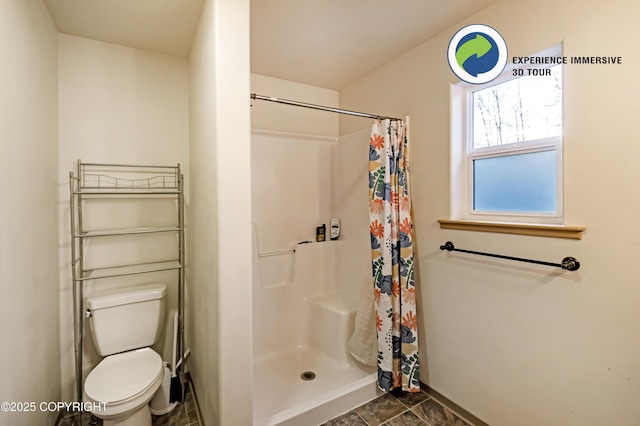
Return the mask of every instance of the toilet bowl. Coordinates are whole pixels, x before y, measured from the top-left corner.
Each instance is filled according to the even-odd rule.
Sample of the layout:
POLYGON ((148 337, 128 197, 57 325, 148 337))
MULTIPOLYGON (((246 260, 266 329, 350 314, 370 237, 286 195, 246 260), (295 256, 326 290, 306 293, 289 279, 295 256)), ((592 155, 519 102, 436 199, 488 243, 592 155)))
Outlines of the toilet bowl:
POLYGON ((105 357, 88 375, 84 383, 83 400, 92 404, 95 408, 92 414, 102 419, 104 426, 151 426, 151 416, 148 404, 161 385, 164 374, 162 357, 149 347, 158 340, 164 313, 164 301, 166 294, 166 284, 153 284, 144 286, 109 292, 87 298, 88 307, 92 336, 99 354, 105 357))
POLYGON ((84 392, 84 402, 92 402, 94 406, 98 407, 102 406, 100 410, 96 410, 93 414, 103 420, 103 426, 122 426, 151 425, 151 417, 148 404, 160 386, 164 373, 161 357, 149 347, 138 350, 107 356, 92 370, 85 381, 84 392))

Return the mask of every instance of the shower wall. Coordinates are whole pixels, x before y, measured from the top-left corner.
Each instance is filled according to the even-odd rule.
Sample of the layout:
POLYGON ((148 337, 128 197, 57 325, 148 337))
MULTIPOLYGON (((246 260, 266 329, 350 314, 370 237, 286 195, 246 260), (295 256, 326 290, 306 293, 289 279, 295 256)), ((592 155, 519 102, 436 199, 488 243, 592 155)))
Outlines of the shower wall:
POLYGON ((300 135, 277 132, 256 131, 252 132, 252 165, 253 219, 257 232, 259 248, 261 252, 271 252, 288 249, 290 244, 306 240, 315 240, 315 228, 323 223, 327 225, 330 218, 332 170, 332 153, 336 138, 300 135))
POLYGON ((254 130, 252 134, 252 213, 254 225, 253 332, 254 422, 261 426, 276 424, 291 425, 320 423, 377 396, 374 368, 359 365, 347 354, 347 343, 354 330, 355 319, 363 284, 370 285, 370 269, 368 231, 367 174, 368 132, 362 132, 342 138, 336 138, 254 130), (341 218, 343 232, 337 241, 315 242, 315 229, 318 224, 328 224, 332 215, 341 218), (299 375, 305 371, 309 371, 318 376, 311 382, 301 381, 299 375))
MULTIPOLYGON (((252 215, 258 252, 263 253, 290 249, 292 244, 307 240, 315 241, 315 228, 330 219, 332 154, 338 132, 338 120, 337 115, 261 101, 253 101, 251 110, 252 134, 252 215)), ((294 300, 300 301, 303 295, 292 295, 290 282, 293 278, 293 255, 256 258, 256 264, 261 269, 255 272, 253 314, 253 331, 254 357, 268 354, 274 346, 300 344, 302 336, 301 321, 294 321, 298 328, 275 321, 270 316, 273 311, 288 305, 289 316, 283 317, 283 321, 302 315, 301 306, 295 304, 294 300), (282 288, 268 291, 261 286, 282 288)), ((251 74, 251 91, 256 93, 329 105, 338 107, 338 98, 336 91, 301 84, 256 74, 251 74)), ((320 271, 316 270, 306 282, 310 286, 320 287, 320 271)))
MULTIPOLYGON (((369 248, 367 188, 369 122, 365 119, 359 119, 362 130, 338 137, 340 116, 336 114, 261 101, 252 101, 252 129, 261 129, 258 139, 252 137, 253 218, 261 252, 290 249, 290 244, 306 240, 315 241, 315 227, 325 223, 328 228, 330 217, 338 217, 341 222, 341 243, 335 247, 334 288, 343 288, 343 296, 350 309, 356 309, 363 275, 369 273, 369 248), (284 183, 275 194, 269 192, 268 187, 277 179, 284 183), (287 132, 287 135, 278 135, 269 131, 287 132)), ((292 82, 252 73, 252 92, 311 103, 339 107, 337 91, 292 82)), ((288 268, 288 259, 280 257, 269 262, 263 261, 263 267, 288 268)), ((282 280, 284 274, 272 276, 275 285, 282 280)))
MULTIPOLYGON (((299 249, 297 259, 292 255, 262 256, 259 261, 263 289, 282 287, 294 279, 304 281, 305 287, 317 289, 325 285, 328 292, 340 290, 349 310, 356 311, 362 282, 369 272, 369 249, 367 187, 368 164, 367 159, 369 130, 364 130, 337 138, 339 118, 336 114, 260 101, 252 101, 252 214, 259 252, 265 254, 292 249, 294 244, 303 241, 315 241, 315 229, 322 224, 327 225, 327 241, 330 217, 338 217, 341 222, 340 244, 329 244, 324 249, 305 247, 299 249)), ((252 92, 267 95, 338 107, 337 91, 252 74, 252 92)), ((254 354, 265 353, 260 341, 267 342, 281 332, 281 328, 260 319, 262 309, 267 309, 265 304, 255 303, 254 354), (264 327, 274 327, 270 334, 264 327)), ((271 295, 262 298, 275 298, 269 303, 277 303, 273 290, 271 295)), ((368 120, 362 120, 363 128, 368 126, 368 120)))
POLYGON ((252 135, 252 213, 257 244, 260 282, 254 284, 254 356, 260 356, 275 350, 280 351, 290 345, 296 346, 303 344, 303 323, 299 320, 304 314, 302 302, 312 295, 308 289, 321 291, 324 284, 324 250, 315 241, 315 228, 323 223, 328 224, 331 213, 330 209, 332 153, 336 143, 334 138, 300 135, 278 132, 254 131, 252 135), (314 241, 309 247, 296 245, 303 241, 314 241), (298 249, 296 254, 286 252, 291 249, 298 249))
MULTIPOLYGON (((350 309, 357 309, 362 281, 370 276, 371 270, 370 244, 368 206, 368 154, 370 129, 366 129, 339 137, 334 152, 334 166, 333 170, 334 182, 331 199, 333 214, 340 218, 342 227, 340 239, 344 242, 340 247, 341 255, 337 257, 336 264, 338 285, 343 291, 343 299, 350 309)), ((361 119, 363 125, 369 125, 368 119, 361 119)))
POLYGON ((254 356, 258 357, 290 347, 304 345, 310 341, 304 336, 308 311, 304 304, 307 300, 338 293, 340 302, 345 312, 356 312, 363 282, 369 278, 370 270, 368 221, 367 184, 368 163, 367 159, 368 131, 362 131, 339 138, 333 138, 277 132, 254 130, 252 136, 252 214, 258 255, 259 281, 254 283, 254 356), (315 228, 325 223, 328 234, 329 220, 333 215, 341 220, 341 234, 339 240, 320 243, 315 242, 315 228))
MULTIPOLYGON (((339 115, 254 100, 252 113, 252 217, 254 224, 253 336, 254 382, 254 419, 259 425, 320 423, 377 396, 374 368, 356 364, 347 354, 346 345, 352 333, 362 285, 370 280, 368 220, 368 130, 337 138, 339 115), (342 223, 339 241, 316 242, 315 233, 317 225, 325 224, 329 232, 330 217, 338 217, 342 223), (314 371, 318 377, 311 382, 300 381, 300 371, 314 371)), ((337 92, 257 75, 252 75, 252 92, 318 104, 338 107, 337 92)))

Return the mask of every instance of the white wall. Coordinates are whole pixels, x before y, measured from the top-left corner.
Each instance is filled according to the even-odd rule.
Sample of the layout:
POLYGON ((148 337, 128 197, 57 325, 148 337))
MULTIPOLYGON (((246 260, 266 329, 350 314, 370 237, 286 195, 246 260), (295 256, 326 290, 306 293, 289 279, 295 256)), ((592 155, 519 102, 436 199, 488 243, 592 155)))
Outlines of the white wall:
MULTIPOLYGON (((256 129, 282 131, 320 136, 338 136, 339 124, 338 115, 334 113, 276 103, 262 100, 251 100, 251 128, 256 129)), ((256 74, 251 74, 251 92, 261 95, 338 108, 339 100, 337 91, 256 74)))
MULTIPOLYGON (((59 147, 60 247, 60 312, 63 398, 71 401, 75 396, 75 384, 71 274, 70 269, 69 172, 75 169, 76 160, 101 163, 161 165, 180 164, 188 185, 189 179, 189 135, 188 66, 185 60, 131 48, 60 34, 59 39, 60 143, 59 147)), ((95 229, 175 224, 169 213, 176 208, 158 201, 103 200, 86 204, 85 225, 95 229)), ((175 258, 175 235, 166 234, 140 238, 134 237, 91 241, 86 260, 108 265, 175 258)), ((168 288, 168 312, 177 310, 177 271, 87 282, 86 295, 93 290, 164 281, 168 288)), ((86 322, 84 367, 85 375, 101 358, 96 354, 86 322)), ((171 342, 166 336, 170 331, 170 316, 166 315, 165 332, 154 348, 170 361, 171 342)), ((189 201, 187 185, 185 193, 186 205, 189 201)))
MULTIPOLYGON (((421 340, 421 380, 492 425, 633 425, 640 419, 640 364, 637 359, 640 336, 638 275, 635 269, 638 250, 637 212, 640 207, 637 186, 640 176, 635 107, 640 89, 636 73, 640 65, 635 44, 639 3, 622 0, 576 3, 570 0, 529 2, 503 0, 437 36, 341 90, 341 108, 381 111, 392 116, 411 115, 411 170, 419 276, 421 340), (440 230, 436 221, 449 216, 449 85, 456 81, 445 60, 446 46, 456 30, 469 23, 484 23, 497 29, 507 41, 510 56, 528 55, 563 41, 565 56, 604 55, 623 56, 623 66, 569 65, 564 68, 564 176, 566 224, 587 226, 582 241, 471 232, 440 230), (576 256, 583 265, 576 273, 462 255, 445 255, 438 246, 451 239, 458 247, 559 262, 564 256, 576 256)), ((342 118, 341 133, 347 133, 365 126, 352 118, 342 118)))
POLYGON ((251 390, 251 287, 252 277, 251 254, 250 115, 249 108, 249 2, 234 0, 210 0, 205 2, 190 58, 190 153, 192 172, 191 188, 194 202, 191 207, 190 260, 189 274, 190 296, 193 301, 192 321, 194 329, 191 366, 192 374, 204 422, 208 425, 248 425, 252 423, 251 390))
MULTIPOLYGON (((3 381, 0 392, 0 401, 29 402, 58 401, 60 397, 60 362, 57 249, 58 245, 58 215, 57 160, 58 136, 57 32, 43 4, 39 1, 5 0, 0 3, 0 51, 2 55, 0 75, 0 168, 2 175, 0 186, 3 200, 0 210, 0 335, 3 341, 0 356, 0 370, 3 381)), ((57 414, 44 412, 22 413, 2 411, 0 415, 0 425, 52 425, 57 414)))
POLYGON ((189 213, 189 220, 192 226, 189 234, 187 280, 189 284, 189 298, 192 302, 192 309, 189 313, 191 346, 192 352, 189 364, 196 395, 205 424, 219 425, 219 411, 218 392, 220 385, 219 347, 220 343, 219 333, 218 270, 218 250, 217 199, 216 176, 217 169, 216 130, 215 53, 214 11, 213 2, 206 2, 203 8, 199 27, 195 37, 189 61, 190 91, 190 138, 191 178, 190 187, 193 201, 189 213))

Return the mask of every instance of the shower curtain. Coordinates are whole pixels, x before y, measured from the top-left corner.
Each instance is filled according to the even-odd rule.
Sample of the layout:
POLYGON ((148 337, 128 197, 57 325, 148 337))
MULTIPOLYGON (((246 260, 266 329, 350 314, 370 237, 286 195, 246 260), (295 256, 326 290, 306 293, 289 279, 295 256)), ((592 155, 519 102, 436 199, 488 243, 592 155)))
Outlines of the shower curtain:
POLYGON ((372 267, 378 348, 378 386, 384 391, 400 388, 405 391, 420 392, 416 307, 412 234, 411 200, 409 192, 408 158, 408 117, 406 121, 392 120, 378 120, 373 123, 370 140, 369 167, 369 208, 372 267))

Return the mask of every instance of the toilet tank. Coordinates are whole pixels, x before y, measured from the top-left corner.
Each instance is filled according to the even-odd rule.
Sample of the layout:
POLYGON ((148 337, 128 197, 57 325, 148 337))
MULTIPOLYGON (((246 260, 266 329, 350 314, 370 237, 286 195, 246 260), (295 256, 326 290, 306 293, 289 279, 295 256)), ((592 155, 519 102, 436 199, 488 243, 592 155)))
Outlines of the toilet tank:
POLYGON ((153 345, 158 340, 162 327, 165 309, 166 284, 150 284, 142 286, 133 287, 95 294, 86 298, 86 307, 91 314, 89 321, 92 335, 98 353, 103 356, 153 345))

